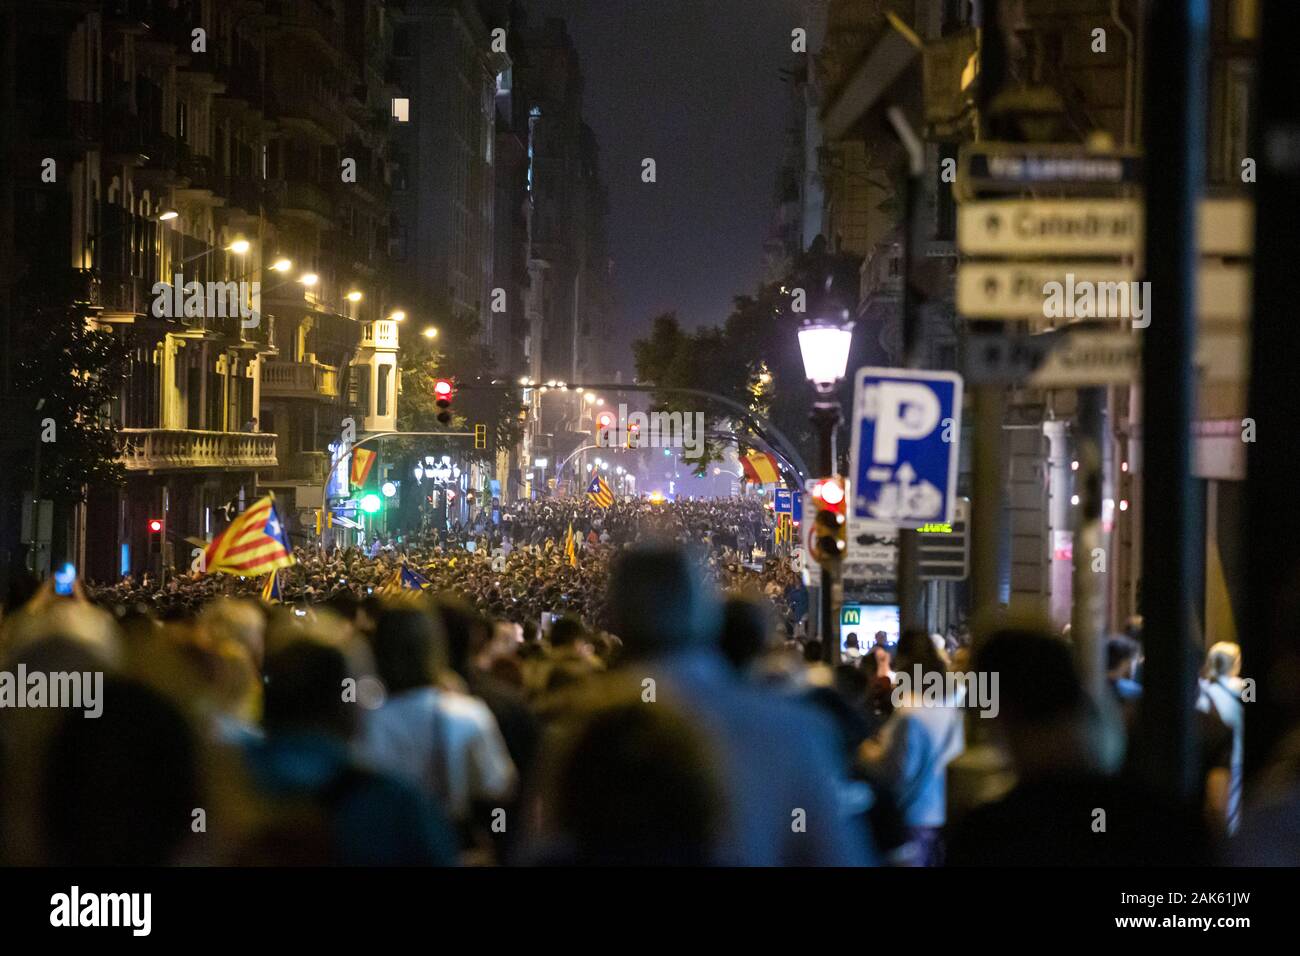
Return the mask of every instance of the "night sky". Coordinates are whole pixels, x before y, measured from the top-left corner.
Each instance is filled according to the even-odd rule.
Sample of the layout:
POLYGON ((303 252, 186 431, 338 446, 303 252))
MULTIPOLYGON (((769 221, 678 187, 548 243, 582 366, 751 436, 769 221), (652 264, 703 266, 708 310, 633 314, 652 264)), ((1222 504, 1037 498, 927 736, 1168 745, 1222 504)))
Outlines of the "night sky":
MULTIPOLYGON (((719 323, 727 316, 733 294, 752 291, 762 275, 762 245, 773 223, 775 180, 784 155, 790 115, 789 94, 777 71, 792 64, 790 32, 801 23, 802 0, 527 0, 531 23, 551 15, 565 18, 579 55, 585 82, 585 114, 598 139, 610 199, 609 230, 624 336, 628 342, 645 333, 653 316, 674 308, 687 326, 719 323), (641 183, 641 163, 647 156, 657 160, 658 183, 641 183)), ((618 352, 626 375, 633 373, 629 347, 618 352)))

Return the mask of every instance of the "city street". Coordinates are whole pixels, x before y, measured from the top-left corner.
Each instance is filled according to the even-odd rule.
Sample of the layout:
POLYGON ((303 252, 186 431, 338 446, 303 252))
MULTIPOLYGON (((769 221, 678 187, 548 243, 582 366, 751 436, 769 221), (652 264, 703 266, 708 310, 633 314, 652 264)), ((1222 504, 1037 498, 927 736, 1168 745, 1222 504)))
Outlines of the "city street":
POLYGON ((13 925, 187 939, 216 904, 278 919, 256 868, 302 867, 283 912, 318 901, 310 932, 337 944, 338 912, 395 912, 393 928, 416 928, 422 885, 458 907, 507 899, 604 901, 611 888, 662 907, 653 866, 681 871, 688 906, 761 871, 765 899, 808 894, 863 900, 900 945, 956 898, 988 913, 1010 901, 1008 932, 1122 933, 1167 927, 1219 935, 1282 922, 1277 870, 1300 866, 1300 513, 1294 495, 1300 398, 1292 257, 1300 214, 1299 56, 1279 0, 0 0, 0 878, 37 866, 13 925), (579 875, 611 866, 633 881, 604 887, 579 875), (339 883, 334 868, 374 867, 376 881, 339 883), (752 869, 690 891, 701 869, 752 869))

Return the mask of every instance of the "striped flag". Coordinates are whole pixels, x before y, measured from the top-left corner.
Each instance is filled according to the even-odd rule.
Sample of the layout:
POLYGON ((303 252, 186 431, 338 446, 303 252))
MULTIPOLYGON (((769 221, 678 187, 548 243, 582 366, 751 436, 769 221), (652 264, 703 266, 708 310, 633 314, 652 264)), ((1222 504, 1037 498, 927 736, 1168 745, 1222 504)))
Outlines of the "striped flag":
POLYGON ((586 490, 587 497, 597 506, 603 509, 607 509, 613 504, 614 496, 608 485, 603 480, 600 475, 596 473, 593 477, 586 490))
POLYGON ((387 581, 380 593, 387 595, 391 595, 406 591, 423 591, 433 587, 432 582, 420 573, 412 570, 403 564, 387 581))
POLYGON ((566 535, 564 548, 566 557, 571 567, 578 568, 578 562, 576 542, 573 530, 572 523, 570 523, 566 535))
POLYGON ((774 457, 768 454, 752 450, 744 455, 740 461, 744 473, 749 480, 757 484, 766 484, 779 482, 780 478, 777 463, 774 457))
POLYGON ((282 596, 279 569, 269 573, 261 591, 261 597, 264 603, 271 604, 278 604, 282 603, 282 596))
POLYGON ((286 531, 276 510, 273 495, 268 494, 239 515, 208 547, 204 556, 204 569, 210 573, 223 572, 246 577, 268 573, 295 564, 286 531))
POLYGON ((355 448, 352 453, 350 480, 351 485, 355 487, 363 487, 376 458, 376 452, 359 448, 355 448))

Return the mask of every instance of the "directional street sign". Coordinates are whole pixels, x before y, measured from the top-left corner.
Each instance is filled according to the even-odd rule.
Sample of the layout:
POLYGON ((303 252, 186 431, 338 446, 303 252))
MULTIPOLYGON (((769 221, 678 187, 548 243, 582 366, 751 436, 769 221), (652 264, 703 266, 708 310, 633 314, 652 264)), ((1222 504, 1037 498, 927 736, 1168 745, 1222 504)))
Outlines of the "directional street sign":
POLYGON ((793 515, 793 490, 786 488, 779 488, 775 490, 774 499, 774 512, 780 514, 789 514, 793 515))
MULTIPOLYGON (((1089 257, 1116 259, 1141 255, 1143 240, 1143 207, 1138 199, 1025 200, 1008 199, 964 203, 958 207, 957 246, 962 255, 1020 258, 1089 257)), ((1253 248, 1253 208, 1246 199, 1202 199, 1198 213, 1198 252, 1203 256, 1249 256, 1253 248)))
POLYGON ((1094 285, 1134 281, 1138 278, 1134 269, 1120 265, 1110 265, 1076 261, 1056 263, 1012 263, 962 262, 957 269, 956 308, 959 315, 969 318, 988 318, 1044 321, 1046 296, 1045 287, 1050 283, 1059 283, 1063 288, 1072 276, 1075 283, 1090 282, 1094 285))
POLYGON ((852 517, 907 527, 952 520, 956 487, 963 379, 955 373, 867 367, 857 371, 852 420, 852 517))
MULTIPOLYGON (((1049 283, 1056 283, 1070 302, 1087 291, 1099 310, 1108 300, 1106 290, 1121 283, 1131 283, 1139 279, 1136 269, 1125 265, 1078 261, 1054 262, 1006 262, 968 261, 958 264, 956 286, 956 310, 960 316, 972 319, 999 319, 1037 322, 1040 326, 1051 323, 1045 314, 1049 283)), ((1197 316, 1203 320, 1242 322, 1248 319, 1251 303, 1251 268, 1247 265, 1223 264, 1203 259, 1197 271, 1197 316)), ((1091 317, 1103 318, 1112 317, 1099 314, 1091 317)))
POLYGON ((1022 192, 1028 190, 1096 193, 1116 190, 1121 187, 1141 184, 1143 160, 1135 151, 1103 154, 1087 151, 1081 146, 1069 144, 1028 144, 985 142, 963 145, 960 150, 958 182, 963 200, 969 200, 982 193, 1022 192))
POLYGON ((968 381, 979 384, 1003 384, 1016 383, 1033 386, 1061 388, 1130 383, 1138 379, 1140 372, 1140 348, 1138 336, 1130 332, 1103 332, 1070 330, 1028 336, 980 334, 967 336, 963 370, 968 381))
POLYGON ((1142 218, 1139 204, 1133 200, 1101 199, 1097 200, 999 200, 963 204, 958 209, 957 244, 962 254, 1014 257, 1089 256, 1116 258, 1136 255, 1142 247, 1142 218))

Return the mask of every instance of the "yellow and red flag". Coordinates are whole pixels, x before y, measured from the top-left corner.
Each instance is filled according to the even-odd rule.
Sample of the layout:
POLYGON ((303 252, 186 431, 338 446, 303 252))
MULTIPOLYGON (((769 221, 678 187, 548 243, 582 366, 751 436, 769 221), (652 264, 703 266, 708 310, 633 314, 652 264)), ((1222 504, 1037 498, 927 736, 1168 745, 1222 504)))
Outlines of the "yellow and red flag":
POLYGON ((566 535, 564 549, 567 560, 571 567, 578 568, 578 562, 576 542, 572 525, 570 522, 566 535))
POLYGON ((286 531, 276 509, 273 495, 267 495, 238 516, 206 549, 204 557, 204 569, 210 573, 223 572, 246 577, 265 574, 293 565, 295 561, 286 531))
POLYGON ((775 458, 768 454, 752 450, 742 457, 740 462, 744 473, 750 481, 759 484, 775 483, 780 481, 779 470, 775 458))
POLYGON ((376 452, 359 448, 355 448, 352 453, 352 458, 350 480, 351 485, 355 487, 363 487, 376 459, 376 452))

